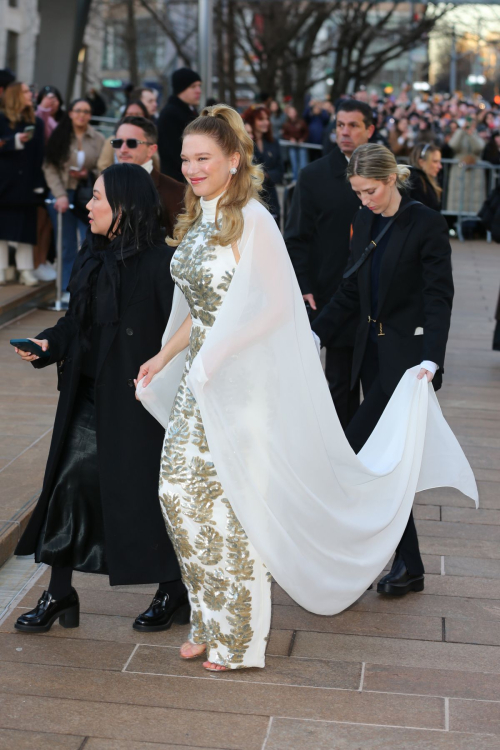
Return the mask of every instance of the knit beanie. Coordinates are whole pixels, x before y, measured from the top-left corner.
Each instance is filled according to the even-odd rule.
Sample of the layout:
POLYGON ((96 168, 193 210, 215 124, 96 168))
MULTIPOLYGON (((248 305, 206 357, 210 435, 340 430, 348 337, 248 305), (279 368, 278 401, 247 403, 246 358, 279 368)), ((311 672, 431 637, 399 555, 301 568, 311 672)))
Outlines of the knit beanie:
POLYGON ((195 82, 201 81, 200 75, 192 69, 184 67, 174 71, 172 75, 172 86, 174 95, 178 95, 184 91, 195 82))

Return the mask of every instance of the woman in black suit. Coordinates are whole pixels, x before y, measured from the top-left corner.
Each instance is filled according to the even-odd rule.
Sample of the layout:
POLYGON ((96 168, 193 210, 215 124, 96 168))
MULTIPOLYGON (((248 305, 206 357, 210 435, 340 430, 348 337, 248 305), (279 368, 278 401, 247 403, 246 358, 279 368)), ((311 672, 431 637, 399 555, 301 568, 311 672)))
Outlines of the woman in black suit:
MULTIPOLYGON (((354 449, 358 453, 371 433, 405 371, 420 364, 419 378, 426 377, 436 390, 441 386, 454 290, 451 267, 451 253, 446 222, 440 214, 419 203, 414 203, 402 193, 410 174, 408 167, 398 165, 393 154, 385 147, 375 144, 366 144, 355 149, 346 172, 352 188, 363 204, 354 221, 351 245, 351 275, 344 279, 337 292, 312 324, 313 330, 324 346, 332 346, 342 329, 343 321, 355 311, 359 317, 355 343, 351 385, 361 378, 364 400, 345 433, 354 449), (363 253, 370 244, 372 249, 367 257, 363 253), (366 259, 356 268, 363 255, 366 259)), ((391 572, 378 583, 378 592, 402 596, 411 590, 420 591, 424 588, 424 573, 413 516, 411 516, 398 548, 391 572)))
POLYGON ((34 609, 20 616, 15 627, 25 632, 47 632, 58 617, 63 628, 79 626, 79 599, 71 583, 73 570, 109 575, 111 585, 162 582, 150 608, 136 619, 133 627, 140 630, 163 630, 175 620, 189 621, 189 607, 177 560, 165 530, 158 499, 158 478, 164 430, 136 401, 134 378, 141 364, 158 350, 171 308, 173 285, 170 273, 171 250, 162 241, 159 198, 149 174, 141 167, 130 163, 110 166, 96 181, 89 207, 90 232, 75 262, 70 283, 71 299, 68 312, 55 326, 40 333, 35 340, 49 356, 40 358, 18 351, 22 358, 38 368, 57 363, 61 392, 42 492, 15 554, 24 555, 35 553, 35 559, 52 566, 51 581, 34 609))

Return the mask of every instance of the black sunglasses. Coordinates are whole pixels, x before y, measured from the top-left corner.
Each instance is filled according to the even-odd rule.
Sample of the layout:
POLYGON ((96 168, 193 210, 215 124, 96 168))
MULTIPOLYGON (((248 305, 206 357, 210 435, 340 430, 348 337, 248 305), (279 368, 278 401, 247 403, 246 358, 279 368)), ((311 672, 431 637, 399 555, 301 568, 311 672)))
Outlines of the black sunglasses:
POLYGON ((149 142, 132 138, 125 139, 115 138, 110 141, 111 145, 114 149, 120 149, 125 142, 128 149, 135 149, 139 144, 154 145, 150 142, 149 142))

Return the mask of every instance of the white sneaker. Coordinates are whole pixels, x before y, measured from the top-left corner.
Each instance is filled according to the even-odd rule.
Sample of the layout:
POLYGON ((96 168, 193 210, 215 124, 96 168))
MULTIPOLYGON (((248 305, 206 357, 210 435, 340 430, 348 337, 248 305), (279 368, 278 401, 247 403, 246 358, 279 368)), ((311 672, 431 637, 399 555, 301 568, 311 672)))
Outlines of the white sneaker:
POLYGON ((45 264, 40 264, 38 268, 33 271, 35 278, 42 282, 47 282, 55 280, 57 276, 55 269, 48 263, 43 263, 45 264))
POLYGON ((5 271, 4 269, 0 269, 0 285, 5 285, 6 283, 6 276, 5 271))
POLYGON ((19 276, 19 283, 28 286, 35 286, 39 284, 39 282, 32 270, 21 270, 19 276))

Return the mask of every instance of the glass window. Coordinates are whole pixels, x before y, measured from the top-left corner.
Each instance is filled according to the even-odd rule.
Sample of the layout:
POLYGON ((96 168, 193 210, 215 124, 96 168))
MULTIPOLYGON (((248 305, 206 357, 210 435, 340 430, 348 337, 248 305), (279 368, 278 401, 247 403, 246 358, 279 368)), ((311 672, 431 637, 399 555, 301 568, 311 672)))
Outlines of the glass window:
POLYGON ((19 35, 14 32, 9 30, 7 33, 6 65, 6 67, 10 68, 15 76, 17 72, 18 56, 18 45, 19 35))

